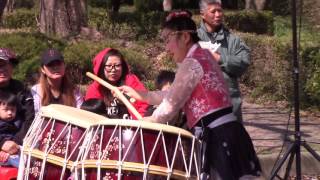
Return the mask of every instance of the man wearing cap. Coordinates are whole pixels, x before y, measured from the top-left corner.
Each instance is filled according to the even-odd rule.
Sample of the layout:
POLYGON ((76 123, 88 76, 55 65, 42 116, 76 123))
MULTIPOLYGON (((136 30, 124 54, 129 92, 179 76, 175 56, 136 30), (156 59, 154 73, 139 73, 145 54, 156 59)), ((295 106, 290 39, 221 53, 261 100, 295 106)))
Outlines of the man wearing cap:
POLYGON ((12 78, 13 72, 13 68, 17 61, 16 55, 8 48, 0 48, 0 91, 9 92, 15 94, 17 97, 19 102, 17 110, 17 115, 19 120, 18 122, 14 122, 16 126, 20 127, 19 132, 13 137, 4 137, 0 135, 0 149, 10 154, 17 154, 19 150, 19 145, 21 145, 24 137, 34 118, 34 112, 33 99, 29 89, 24 86, 21 82, 12 78))
POLYGON ((247 45, 237 36, 229 32, 229 30, 224 27, 222 23, 223 19, 223 11, 221 3, 221 0, 200 0, 199 2, 200 12, 202 20, 200 26, 198 30, 198 34, 199 38, 203 41, 208 41, 212 43, 220 43, 221 45, 217 52, 211 53, 220 66, 223 72, 224 78, 228 85, 233 107, 233 112, 236 116, 238 121, 242 123, 242 117, 241 106, 242 102, 240 92, 238 80, 242 74, 246 71, 250 63, 250 51, 247 45))

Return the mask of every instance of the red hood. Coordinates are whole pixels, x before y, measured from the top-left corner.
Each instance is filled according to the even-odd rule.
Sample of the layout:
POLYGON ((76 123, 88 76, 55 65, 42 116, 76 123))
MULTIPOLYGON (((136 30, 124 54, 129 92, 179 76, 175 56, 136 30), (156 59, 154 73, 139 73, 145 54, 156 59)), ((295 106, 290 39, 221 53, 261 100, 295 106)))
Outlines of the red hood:
POLYGON ((105 48, 105 49, 101 51, 94 57, 93 62, 93 71, 95 75, 98 75, 99 69, 103 60, 103 57, 112 49, 110 48, 105 48))
MULTIPOLYGON (((94 81, 88 88, 86 93, 85 100, 92 98, 104 99, 103 98, 103 94, 101 90, 102 86, 98 82, 94 81)), ((133 88, 137 90, 146 90, 143 84, 135 75, 130 73, 129 69, 129 73, 126 75, 124 84, 133 88)), ((105 49, 99 52, 94 58, 92 64, 93 62, 93 70, 94 74, 98 76, 99 69, 103 60, 104 56, 113 48, 105 48, 105 49)), ((134 106, 142 116, 144 115, 147 110, 148 106, 145 102, 137 101, 133 104, 134 106)), ((130 112, 131 116, 135 119, 137 118, 130 112)), ((122 61, 128 65, 126 61, 122 61)))
MULTIPOLYGON (((93 70, 94 74, 98 76, 98 74, 101 64, 102 63, 105 56, 112 48, 105 48, 96 55, 93 60, 93 70)), ((125 64, 128 68, 129 72, 128 72, 130 75, 130 69, 126 61, 125 60, 121 63, 125 63, 125 64)))

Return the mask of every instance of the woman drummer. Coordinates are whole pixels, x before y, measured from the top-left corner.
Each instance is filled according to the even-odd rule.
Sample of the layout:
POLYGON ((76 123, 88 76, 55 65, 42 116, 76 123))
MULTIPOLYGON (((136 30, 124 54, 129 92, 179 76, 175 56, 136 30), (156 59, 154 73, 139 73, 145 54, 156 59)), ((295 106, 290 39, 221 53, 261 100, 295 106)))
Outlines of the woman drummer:
POLYGON ((232 107, 227 88, 221 71, 219 66, 209 51, 201 48, 198 43, 198 38, 196 30, 196 25, 191 18, 191 13, 186 11, 177 11, 169 14, 164 23, 161 35, 164 41, 167 52, 178 65, 176 73, 175 79, 168 91, 164 92, 155 91, 149 92, 136 91, 129 87, 125 86, 118 88, 130 96, 139 100, 143 100, 150 104, 159 105, 152 115, 143 119, 150 122, 167 123, 182 107, 186 114, 188 126, 194 130, 196 134, 200 134, 205 129, 208 133, 208 138, 202 140, 208 145, 205 156, 209 165, 204 167, 203 171, 210 174, 210 179, 220 179, 227 180, 252 178, 260 174, 261 168, 250 138, 243 125, 237 122, 235 117, 232 113, 232 107))

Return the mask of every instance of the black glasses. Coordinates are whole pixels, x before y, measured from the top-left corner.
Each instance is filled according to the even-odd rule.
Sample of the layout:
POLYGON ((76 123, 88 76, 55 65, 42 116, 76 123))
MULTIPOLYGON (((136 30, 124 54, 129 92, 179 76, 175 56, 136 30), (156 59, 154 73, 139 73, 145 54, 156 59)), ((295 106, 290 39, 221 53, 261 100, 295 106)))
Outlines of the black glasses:
POLYGON ((105 70, 112 70, 113 69, 118 70, 123 66, 120 64, 116 64, 112 65, 105 65, 105 70))

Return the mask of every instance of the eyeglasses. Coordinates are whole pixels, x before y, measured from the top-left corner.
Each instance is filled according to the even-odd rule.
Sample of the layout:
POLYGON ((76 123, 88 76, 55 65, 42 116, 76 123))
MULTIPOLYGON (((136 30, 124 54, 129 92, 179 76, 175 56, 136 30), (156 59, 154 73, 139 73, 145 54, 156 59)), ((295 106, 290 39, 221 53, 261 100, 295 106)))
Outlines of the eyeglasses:
POLYGON ((122 65, 120 64, 115 64, 113 65, 105 65, 105 70, 110 70, 114 69, 117 70, 121 69, 122 65))
POLYGON ((171 36, 179 34, 179 31, 172 31, 168 33, 165 33, 167 34, 161 33, 160 37, 161 36, 160 38, 163 43, 167 44, 169 41, 171 36))
POLYGON ((166 45, 169 41, 170 36, 176 35, 180 35, 180 34, 185 32, 188 33, 193 34, 191 33, 196 33, 196 31, 192 30, 183 30, 179 31, 170 31, 170 32, 165 34, 163 31, 160 36, 162 37, 159 39, 163 40, 161 41, 164 42, 166 45))

